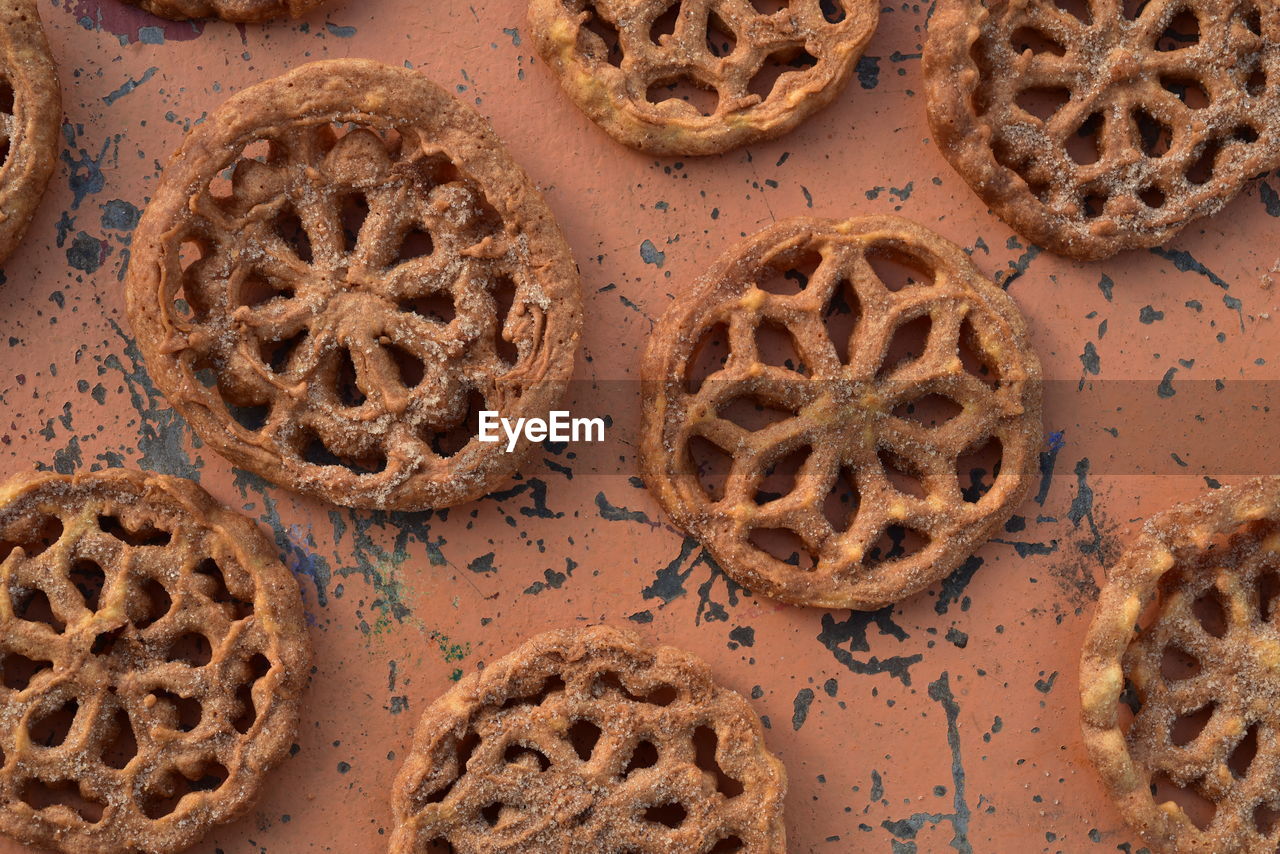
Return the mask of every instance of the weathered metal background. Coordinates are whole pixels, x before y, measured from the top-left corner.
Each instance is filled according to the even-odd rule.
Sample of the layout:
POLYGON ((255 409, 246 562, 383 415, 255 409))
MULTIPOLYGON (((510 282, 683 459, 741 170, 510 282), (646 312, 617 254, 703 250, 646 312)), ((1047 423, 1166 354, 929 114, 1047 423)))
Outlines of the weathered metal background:
POLYGON ((1135 851, 1139 849, 1100 789, 1078 743, 1076 654, 1104 566, 1144 515, 1219 481, 1276 467, 1264 380, 1275 379, 1278 179, 1265 177, 1214 219, 1191 227, 1167 249, 1090 264, 1068 263, 1027 246, 985 211, 932 147, 923 115, 919 59, 929 7, 888 5, 855 79, 836 105, 784 139, 714 159, 658 161, 615 145, 570 105, 530 51, 521 0, 340 1, 304 22, 255 27, 161 22, 113 0, 43 0, 41 8, 60 65, 66 112, 63 160, 23 248, 6 264, 0 298, 1 475, 41 466, 68 472, 124 464, 191 477, 271 530, 302 586, 318 658, 296 755, 278 770, 253 814, 195 847, 197 852, 377 851, 386 844, 388 789, 421 711, 456 679, 542 629, 574 620, 611 621, 700 654, 763 715, 792 780, 787 806, 792 851, 1135 851), (232 92, 312 58, 363 56, 416 67, 484 112, 549 199, 582 268, 588 322, 571 409, 614 419, 608 449, 545 447, 509 490, 449 511, 403 515, 355 512, 297 498, 236 469, 200 446, 150 383, 123 314, 121 279, 130 257, 130 231, 181 135, 232 92), (970 249, 979 267, 1007 285, 1026 313, 1048 378, 1043 481, 1004 533, 944 584, 873 615, 791 608, 744 594, 673 529, 634 475, 637 352, 672 294, 741 236, 783 215, 843 215, 893 211, 915 218, 970 249))

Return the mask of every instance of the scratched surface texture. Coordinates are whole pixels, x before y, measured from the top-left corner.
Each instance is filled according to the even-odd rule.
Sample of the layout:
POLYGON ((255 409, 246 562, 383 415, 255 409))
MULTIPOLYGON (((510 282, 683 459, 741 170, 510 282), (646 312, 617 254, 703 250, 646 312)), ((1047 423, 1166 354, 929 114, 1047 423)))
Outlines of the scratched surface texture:
POLYGON ((1191 226, 1167 249, 1123 255, 1103 264, 1070 264, 1027 245, 985 211, 931 145, 924 120, 919 59, 929 7, 888 5, 856 77, 835 105, 783 139, 710 160, 657 160, 617 146, 576 111, 530 51, 520 0, 339 0, 307 20, 260 27, 160 22, 113 0, 40 0, 61 74, 66 112, 61 163, 24 245, 5 266, 0 296, 1 474, 41 467, 70 472, 129 465, 192 478, 269 529, 302 587, 317 659, 295 754, 279 770, 252 814, 213 833, 195 852, 379 851, 388 836, 388 789, 422 709, 457 680, 544 628, 577 620, 609 621, 697 652, 766 719, 768 741, 789 769, 788 826, 792 851, 965 852, 1141 850, 1098 785, 1078 741, 1076 654, 1104 568, 1146 514, 1214 485, 1280 467, 1264 432, 1279 349, 1275 328, 1280 176, 1263 176, 1215 219, 1191 226), (365 56, 416 67, 488 116, 516 158, 544 190, 582 268, 587 324, 569 408, 613 421, 606 447, 541 447, 509 490, 447 511, 401 515, 341 510, 269 486, 204 449, 151 385, 123 313, 122 285, 133 227, 181 135, 231 93, 310 59, 365 56), (783 607, 735 587, 696 545, 673 530, 635 475, 638 352, 675 291, 741 236, 785 215, 890 213, 913 217, 960 244, 1021 303, 1046 372, 1046 440, 1039 483, 1004 531, 943 584, 876 614, 783 607))

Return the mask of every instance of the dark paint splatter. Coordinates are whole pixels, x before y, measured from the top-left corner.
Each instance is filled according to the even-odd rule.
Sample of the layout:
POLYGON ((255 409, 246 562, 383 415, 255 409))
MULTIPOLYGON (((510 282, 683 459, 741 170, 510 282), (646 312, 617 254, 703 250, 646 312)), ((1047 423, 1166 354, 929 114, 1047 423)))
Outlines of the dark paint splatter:
POLYGON ((809 688, 803 688, 797 694, 793 702, 793 711, 792 722, 793 730, 798 731, 802 728, 807 718, 811 704, 815 695, 813 690, 809 688))
POLYGON ((846 620, 837 623, 831 614, 824 614, 821 620, 822 630, 817 638, 841 664, 854 673, 867 675, 885 673, 909 686, 911 681, 909 668, 923 659, 922 655, 893 656, 883 659, 873 655, 864 662, 854 658, 851 652, 869 652, 871 647, 867 639, 867 629, 874 622, 881 635, 891 636, 900 641, 907 640, 908 634, 892 620, 892 605, 874 612, 851 612, 846 620))

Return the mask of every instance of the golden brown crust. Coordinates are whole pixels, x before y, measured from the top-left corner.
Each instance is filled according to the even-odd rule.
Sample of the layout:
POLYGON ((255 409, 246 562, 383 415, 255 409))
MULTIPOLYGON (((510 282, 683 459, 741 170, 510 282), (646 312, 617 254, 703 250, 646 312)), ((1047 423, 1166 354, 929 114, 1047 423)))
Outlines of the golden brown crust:
POLYGON ((251 808, 267 772, 285 758, 297 732, 300 696, 308 678, 310 650, 297 583, 278 559, 271 543, 250 521, 220 505, 194 483, 177 478, 118 469, 72 477, 48 474, 23 475, 0 487, 0 752, 0 831, 23 842, 74 854, 117 854, 122 851, 175 852, 188 847, 216 825, 233 820, 251 808))
POLYGON ((1106 785, 1127 820, 1155 850, 1172 854, 1237 854, 1275 850, 1280 841, 1280 793, 1274 784, 1280 772, 1280 752, 1276 738, 1280 661, 1280 603, 1273 598, 1280 589, 1280 477, 1265 477, 1215 491, 1152 517, 1110 572, 1085 639, 1080 670, 1084 742, 1106 785))
POLYGON ((258 23, 284 16, 295 18, 301 17, 324 4, 328 0, 124 0, 151 13, 168 19, 181 21, 193 19, 216 18, 231 22, 244 23, 258 23))
POLYGON ((870 217, 843 221, 803 218, 777 223, 729 251, 702 278, 679 294, 651 335, 641 369, 646 389, 641 455, 645 481, 677 525, 703 542, 727 574, 754 592, 798 604, 875 609, 919 590, 955 569, 1011 514, 1031 484, 1040 442, 1040 368, 1015 303, 980 273, 960 248, 905 219, 870 217), (993 438, 1003 446, 999 474, 982 497, 963 494, 956 460, 993 438), (721 494, 708 494, 689 452, 693 441, 708 441, 733 460, 721 494), (896 415, 895 409, 936 394, 963 407, 955 418, 935 428, 896 415), (711 329, 726 328, 730 352, 722 367, 691 389, 690 372, 711 329), (758 531, 792 531, 814 563, 810 570, 780 559, 752 541, 758 531), (927 313, 931 326, 924 351, 911 361, 888 364, 892 342, 902 329, 927 313), (764 327, 786 331, 802 367, 764 364, 758 339, 764 327), (795 453, 807 454, 788 495, 761 499, 769 469, 795 453), (917 282, 892 292, 868 259, 896 258, 921 273, 917 282), (742 400, 781 411, 780 420, 757 429, 736 422, 725 412, 742 400), (767 283, 809 257, 817 266, 799 294, 781 295, 767 283), (838 310, 857 318, 847 341, 833 341, 825 320, 838 310), (848 480, 857 505, 828 514, 828 501, 848 480), (890 467, 918 480, 919 497, 901 492, 890 467), (965 346, 992 375, 976 377, 960 358, 965 346), (909 529, 927 540, 915 553, 900 554, 909 529), (876 545, 887 533, 895 545, 886 552, 876 545))
POLYGON ((480 443, 465 419, 481 407, 511 418, 547 415, 568 383, 578 342, 581 312, 577 273, 568 248, 543 199, 480 116, 413 71, 364 60, 316 62, 239 93, 193 130, 168 166, 135 234, 127 287, 129 315, 153 380, 205 441, 229 460, 280 485, 349 506, 407 509, 448 506, 479 497, 512 477, 529 443, 508 454, 503 443, 480 443), (202 257, 192 263, 183 253, 195 248, 202 257))
POLYGON ((34 0, 0 0, 0 93, 12 92, 12 108, 0 103, 0 263, 9 256, 20 242, 43 195, 57 160, 58 132, 62 117, 61 96, 57 75, 34 0))
POLYGON ((415 734, 414 747, 396 779, 393 798, 396 825, 390 845, 394 854, 434 851, 442 839, 459 853, 502 851, 511 854, 569 854, 573 852, 700 852, 737 850, 754 854, 782 854, 786 851, 782 809, 787 782, 782 764, 766 748, 760 721, 740 694, 715 685, 707 665, 691 654, 669 647, 648 648, 632 633, 598 625, 543 633, 480 672, 468 676, 426 710, 415 734))
POLYGON ((620 143, 657 155, 708 155, 782 135, 835 98, 849 78, 879 18, 876 0, 792 0, 772 14, 763 14, 748 0, 530 0, 528 19, 537 50, 578 107, 620 143), (664 87, 678 80, 704 90, 716 103, 709 115, 664 87), (676 16, 672 32, 660 33, 673 9, 676 16), (769 82, 780 68, 783 73, 769 89, 769 82), (651 101, 650 91, 663 100, 651 101))
POLYGON ((1026 238, 1055 253, 1082 259, 1105 258, 1121 250, 1162 245, 1194 219, 1217 212, 1253 177, 1280 163, 1280 7, 1260 0, 1155 0, 1142 4, 1137 21, 1126 18, 1118 0, 1089 3, 1093 17, 1088 25, 1051 0, 943 0, 931 21, 924 59, 929 122, 937 145, 957 171, 992 210, 1026 238), (1097 129, 1097 151, 1088 150, 1088 130, 1097 129))

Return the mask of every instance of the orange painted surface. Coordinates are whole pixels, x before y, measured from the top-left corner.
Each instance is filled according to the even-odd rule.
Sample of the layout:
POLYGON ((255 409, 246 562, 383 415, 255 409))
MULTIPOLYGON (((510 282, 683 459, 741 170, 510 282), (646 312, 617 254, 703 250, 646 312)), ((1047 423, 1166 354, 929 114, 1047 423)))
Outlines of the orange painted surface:
POLYGON ((1206 488, 1206 481, 1279 470, 1267 406, 1276 378, 1276 178, 1254 185, 1217 217, 1191 226, 1166 250, 1081 265, 1034 252, 986 212, 927 140, 919 62, 928 6, 896 5, 884 12, 858 76, 834 106, 783 139, 710 160, 656 160, 619 147, 577 113, 530 51, 520 2, 338 2, 305 22, 256 27, 162 23, 111 0, 68 0, 40 5, 61 70, 67 121, 63 161, 22 249, 5 265, 0 297, 1 474, 43 465, 69 471, 123 464, 188 475, 271 529, 302 586, 318 659, 295 755, 276 772, 255 811, 192 849, 198 852, 380 851, 390 819, 388 789, 421 711, 460 675, 500 656, 534 632, 575 620, 610 621, 698 653, 769 722, 768 742, 789 768, 788 823, 792 851, 1111 851, 1135 841, 1101 791, 1078 743, 1076 659, 1102 569, 1145 515, 1206 488), (484 113, 549 199, 582 269, 587 324, 569 409, 614 419, 607 447, 551 448, 534 454, 512 490, 445 512, 398 516, 338 509, 263 485, 199 446, 148 383, 124 318, 121 278, 132 225, 184 131, 234 91, 309 60, 350 55, 412 64, 484 113), (784 607, 737 590, 672 528, 635 477, 639 348, 673 293, 743 235, 783 215, 840 215, 899 212, 972 249, 979 268, 1009 285, 1027 317, 1046 375, 1046 477, 1009 527, 977 554, 982 562, 896 607, 871 615, 784 607))

